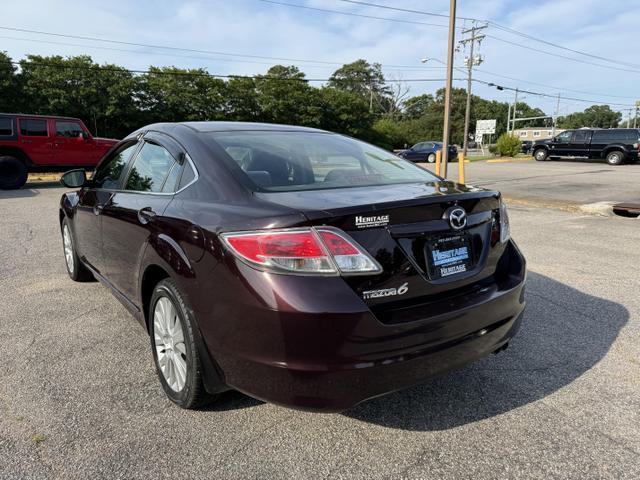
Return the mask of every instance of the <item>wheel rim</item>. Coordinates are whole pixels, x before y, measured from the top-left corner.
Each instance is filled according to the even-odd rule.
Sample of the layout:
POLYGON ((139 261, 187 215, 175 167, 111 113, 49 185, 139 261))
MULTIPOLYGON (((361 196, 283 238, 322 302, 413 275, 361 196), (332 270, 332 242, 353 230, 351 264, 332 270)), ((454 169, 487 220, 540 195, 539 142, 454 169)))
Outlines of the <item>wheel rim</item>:
POLYGON ((182 323, 173 302, 167 297, 163 296, 156 303, 154 311, 154 338, 158 364, 166 382, 172 390, 179 392, 185 387, 187 373, 186 350, 182 323))
POLYGON ((545 155, 543 151, 540 151, 536 152, 536 157, 539 161, 540 160, 544 159, 545 155))
POLYGON ((620 162, 620 155, 616 153, 610 155, 610 162, 615 164, 620 162))
POLYGON ((64 225, 63 230, 63 242, 65 258, 67 266, 70 272, 73 272, 74 268, 74 263, 73 246, 69 229, 67 225, 64 225))
POLYGON ((430 154, 428 157, 428 162, 430 163, 434 163, 435 159, 435 155, 434 154, 430 154))

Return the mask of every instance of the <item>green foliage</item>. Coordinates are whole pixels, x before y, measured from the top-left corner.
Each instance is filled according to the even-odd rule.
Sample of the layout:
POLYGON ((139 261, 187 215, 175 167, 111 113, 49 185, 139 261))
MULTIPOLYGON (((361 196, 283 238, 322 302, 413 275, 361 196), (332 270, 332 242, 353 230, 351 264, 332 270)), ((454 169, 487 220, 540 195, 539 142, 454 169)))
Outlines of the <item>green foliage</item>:
MULTIPOLYGON (((182 69, 175 67, 150 67, 147 74, 134 74, 116 65, 98 65, 88 56, 63 57, 30 55, 20 62, 20 68, 16 69, 8 55, 0 51, 0 111, 64 115, 81 118, 94 134, 118 138, 149 123, 171 121, 204 120, 260 121, 317 127, 363 139, 389 149, 410 146, 421 141, 443 139, 444 89, 402 100, 404 88, 391 89, 386 82, 380 65, 361 60, 346 64, 335 71, 327 85, 319 88, 310 85, 303 72, 293 66, 275 65, 264 74, 253 78, 235 77, 225 80, 212 77, 203 69, 182 69)), ((560 119, 561 128, 618 126, 620 114, 603 105, 596 105, 560 119)), ((497 119, 496 135, 506 132, 507 103, 486 100, 474 95, 471 100, 471 133, 475 130, 477 119, 497 119)), ((456 87, 452 92, 451 119, 452 124, 451 141, 459 145, 463 143, 466 90, 456 87)), ((542 111, 519 101, 517 107, 518 117, 543 115, 542 111)), ((539 125, 539 120, 527 122, 539 125)))
POLYGON ((511 134, 503 133, 498 139, 496 143, 496 149, 499 154, 503 156, 516 156, 521 150, 522 145, 521 140, 516 136, 511 134))
POLYGON ((558 117, 558 127, 565 129, 570 129, 586 127, 599 128, 613 128, 618 126, 622 118, 621 113, 613 111, 609 105, 594 105, 587 108, 582 112, 576 112, 564 117, 558 117))

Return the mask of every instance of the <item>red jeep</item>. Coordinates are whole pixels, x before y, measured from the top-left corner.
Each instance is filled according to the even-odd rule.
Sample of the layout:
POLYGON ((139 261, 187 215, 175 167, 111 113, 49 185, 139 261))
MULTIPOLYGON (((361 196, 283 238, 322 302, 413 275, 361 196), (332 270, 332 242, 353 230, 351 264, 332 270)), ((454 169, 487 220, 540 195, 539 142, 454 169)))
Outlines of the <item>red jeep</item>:
POLYGON ((80 119, 63 117, 15 114, 0 114, 0 189, 17 189, 25 184, 29 172, 59 172, 77 168, 93 169, 107 151, 115 144, 117 140, 93 137, 80 119))

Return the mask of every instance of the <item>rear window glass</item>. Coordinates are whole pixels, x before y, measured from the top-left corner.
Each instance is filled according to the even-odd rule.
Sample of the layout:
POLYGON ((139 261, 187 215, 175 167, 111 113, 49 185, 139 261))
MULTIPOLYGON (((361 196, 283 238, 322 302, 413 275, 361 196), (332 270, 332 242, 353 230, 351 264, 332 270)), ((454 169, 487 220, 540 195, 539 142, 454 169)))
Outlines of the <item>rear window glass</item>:
MULTIPOLYGON (((135 160, 130 172, 129 177, 125 185, 125 190, 130 190, 142 192, 161 192, 164 184, 176 162, 170 153, 162 146, 150 143, 145 143, 135 160)), ((175 185, 176 180, 174 177, 174 181, 171 191, 175 185)))
POLYGON ((10 118, 0 118, 0 136, 9 136, 13 135, 12 119, 10 118))
POLYGON ((286 191, 309 190, 437 181, 437 177, 423 169, 386 151, 363 142, 338 135, 308 132, 274 132, 243 131, 212 133, 208 134, 218 145, 222 147, 256 188, 271 191, 286 191))
POLYGON ((21 135, 26 136, 47 136, 47 120, 31 119, 20 119, 20 127, 21 135))
POLYGON ((617 142, 630 141, 634 143, 640 139, 640 132, 637 130, 630 129, 632 130, 595 130, 593 134, 593 141, 608 142, 617 142))

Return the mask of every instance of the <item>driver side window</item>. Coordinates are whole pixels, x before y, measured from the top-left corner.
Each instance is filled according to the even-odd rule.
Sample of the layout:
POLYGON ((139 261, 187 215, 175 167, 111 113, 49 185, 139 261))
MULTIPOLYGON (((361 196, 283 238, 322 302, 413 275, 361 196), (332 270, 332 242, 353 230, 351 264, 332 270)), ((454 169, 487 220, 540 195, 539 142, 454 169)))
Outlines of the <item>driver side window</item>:
POLYGON ((556 137, 558 142, 569 142, 570 138, 573 133, 572 131, 565 131, 567 132, 563 132, 556 137))
POLYGON ((111 156, 101 163, 96 170, 92 178, 92 184, 93 188, 102 189, 118 189, 120 186, 120 178, 126 165, 139 144, 137 142, 129 146, 112 153, 111 156))

